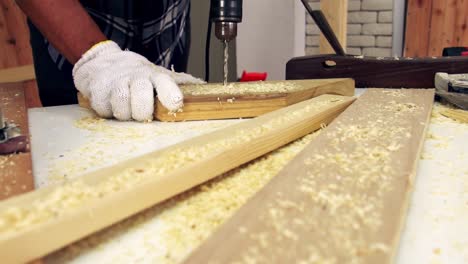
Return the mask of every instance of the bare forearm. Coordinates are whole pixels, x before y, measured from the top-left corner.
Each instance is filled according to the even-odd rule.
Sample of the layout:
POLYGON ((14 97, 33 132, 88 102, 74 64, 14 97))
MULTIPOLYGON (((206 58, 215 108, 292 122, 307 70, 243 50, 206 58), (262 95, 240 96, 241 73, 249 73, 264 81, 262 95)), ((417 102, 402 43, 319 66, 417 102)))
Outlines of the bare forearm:
POLYGON ((82 6, 78 0, 17 0, 16 2, 29 18, 43 34, 58 50, 62 54, 73 64, 91 47, 95 44, 106 39, 104 35, 82 6))

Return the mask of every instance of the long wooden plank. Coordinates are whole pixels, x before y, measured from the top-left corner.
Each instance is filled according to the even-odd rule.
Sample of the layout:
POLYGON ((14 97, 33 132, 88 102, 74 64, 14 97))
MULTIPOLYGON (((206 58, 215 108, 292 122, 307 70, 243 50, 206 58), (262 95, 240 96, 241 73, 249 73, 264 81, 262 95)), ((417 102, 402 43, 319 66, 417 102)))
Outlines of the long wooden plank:
MULTIPOLYGON (((324 1, 320 1, 320 5, 321 9, 330 25, 337 37, 343 49, 346 49, 347 43, 347 24, 348 4, 348 0, 328 0, 324 1)), ((320 54, 334 54, 335 52, 326 39, 321 33, 319 43, 320 54)))
MULTIPOLYGON (((4 155, 0 155, 0 200, 1 200, 30 191, 34 189, 34 180, 32 172, 32 162, 28 147, 28 151, 24 153, 4 155)), ((6 120, 19 126, 23 134, 27 136, 29 135, 28 119, 27 112, 26 103, 24 95, 24 90, 21 83, 17 83, 13 84, 0 84, 0 109, 1 107, 6 120)))
MULTIPOLYGON (((354 95, 354 80, 339 78, 337 79, 297 80, 293 81, 271 81, 251 83, 232 83, 226 88, 221 84, 213 83, 201 85, 181 85, 180 87, 184 94, 184 106, 181 112, 175 113, 171 113, 158 101, 156 101, 155 119, 162 121, 177 121, 200 120, 222 119, 251 117, 255 117, 292 104, 325 94, 332 94, 348 96, 354 95)), ((89 101, 78 93, 79 105, 86 108, 91 108, 89 101)))
POLYGON ((210 238, 187 259, 186 263, 391 263, 397 249, 400 232, 404 225, 404 220, 419 158, 430 116, 435 90, 394 90, 372 89, 364 94, 329 126, 253 198, 245 205, 210 238))
POLYGON ((160 151, 153 152, 108 168, 87 174, 62 186, 51 186, 17 197, 12 198, 0 204, 0 253, 3 262, 10 263, 23 262, 40 257, 65 245, 90 234, 149 207, 159 202, 228 171, 309 133, 328 123, 353 102, 355 98, 333 95, 324 95, 261 116, 181 143, 160 151))

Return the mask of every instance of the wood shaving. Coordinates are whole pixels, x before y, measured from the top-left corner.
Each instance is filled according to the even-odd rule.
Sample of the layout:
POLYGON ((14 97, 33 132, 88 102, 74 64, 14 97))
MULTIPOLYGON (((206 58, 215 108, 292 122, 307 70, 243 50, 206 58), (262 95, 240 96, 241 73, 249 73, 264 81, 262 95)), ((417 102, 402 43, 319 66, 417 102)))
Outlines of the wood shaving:
POLYGON ((184 95, 231 95, 235 96, 240 95, 250 95, 272 93, 276 92, 279 93, 284 93, 304 90, 308 88, 297 83, 289 81, 282 82, 254 82, 234 83, 230 83, 226 85, 218 84, 214 84, 192 85, 186 86, 182 85, 180 88, 184 95))

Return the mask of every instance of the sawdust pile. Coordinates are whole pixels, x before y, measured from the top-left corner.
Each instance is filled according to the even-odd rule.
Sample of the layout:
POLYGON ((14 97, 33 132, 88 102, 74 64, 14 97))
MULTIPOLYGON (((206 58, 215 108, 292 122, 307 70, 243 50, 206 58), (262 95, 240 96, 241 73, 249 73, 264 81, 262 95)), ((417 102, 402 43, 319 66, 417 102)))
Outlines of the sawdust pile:
POLYGON ((301 85, 301 84, 297 82, 286 81, 282 82, 280 81, 278 82, 254 82, 234 83, 230 83, 225 86, 221 84, 213 84, 193 85, 181 86, 181 89, 184 95, 226 95, 235 96, 244 95, 280 93, 285 93, 304 90, 305 89, 310 88, 310 86, 301 85))

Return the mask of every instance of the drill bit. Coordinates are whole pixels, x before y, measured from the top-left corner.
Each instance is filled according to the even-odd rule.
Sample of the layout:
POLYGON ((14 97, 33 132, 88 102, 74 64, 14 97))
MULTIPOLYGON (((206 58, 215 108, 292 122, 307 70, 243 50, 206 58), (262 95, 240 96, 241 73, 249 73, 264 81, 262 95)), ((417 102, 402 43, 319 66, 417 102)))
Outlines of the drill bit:
POLYGON ((229 56, 228 49, 228 41, 226 40, 223 41, 224 51, 224 65, 223 70, 224 74, 224 78, 223 82, 224 86, 226 86, 228 82, 228 60, 229 56))

